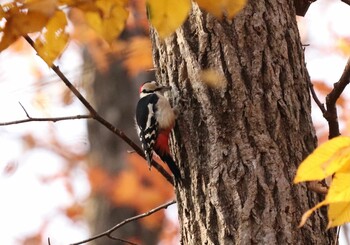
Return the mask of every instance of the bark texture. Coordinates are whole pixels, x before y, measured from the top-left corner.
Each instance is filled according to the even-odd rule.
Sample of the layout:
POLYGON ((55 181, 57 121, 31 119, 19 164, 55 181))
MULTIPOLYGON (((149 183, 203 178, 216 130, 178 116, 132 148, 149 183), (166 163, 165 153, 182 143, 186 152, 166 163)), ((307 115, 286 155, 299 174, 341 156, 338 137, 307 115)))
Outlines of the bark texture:
POLYGON ((178 202, 182 244, 331 244, 333 237, 333 231, 326 232, 327 217, 321 212, 316 213, 304 227, 299 229, 298 224, 303 213, 321 199, 317 195, 308 191, 304 185, 292 185, 293 179, 298 165, 316 147, 316 138, 310 115, 310 98, 308 88, 308 74, 305 66, 303 50, 300 41, 295 16, 295 12, 292 0, 254 0, 233 20, 217 20, 202 11, 194 4, 189 18, 173 37, 160 41, 154 31, 152 35, 155 65, 158 69, 156 78, 163 83, 169 83, 173 88, 173 95, 183 98, 181 110, 174 136, 172 148, 185 180, 176 190, 178 202), (215 69, 226 78, 223 87, 211 88, 201 81, 200 71, 209 68, 215 69))

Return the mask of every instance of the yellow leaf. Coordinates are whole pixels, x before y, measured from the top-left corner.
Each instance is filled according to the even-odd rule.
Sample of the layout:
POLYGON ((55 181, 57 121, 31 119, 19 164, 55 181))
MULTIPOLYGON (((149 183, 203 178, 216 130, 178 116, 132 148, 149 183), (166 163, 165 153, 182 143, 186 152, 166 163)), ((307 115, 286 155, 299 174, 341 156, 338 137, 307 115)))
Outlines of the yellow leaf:
POLYGON ((325 178, 331 175, 344 166, 349 163, 350 159, 350 138, 343 136, 338 136, 328 141, 315 149, 315 151, 311 154, 303 161, 299 167, 295 178, 293 183, 297 183, 303 181, 316 180, 320 180, 325 178))
POLYGON ((148 13, 151 23, 157 31, 161 39, 171 35, 185 20, 187 17, 191 8, 191 0, 176 0, 178 1, 170 0, 147 0, 148 13))
POLYGON ((345 55, 347 56, 350 55, 350 40, 347 38, 339 38, 336 42, 336 46, 339 50, 340 51, 345 55))
POLYGON ((331 203, 329 206, 328 212, 328 216, 329 222, 327 228, 336 227, 334 226, 339 226, 345 223, 350 222, 350 202, 341 202, 339 203, 331 203))
POLYGON ((58 0, 58 4, 61 5, 70 6, 75 5, 75 7, 78 3, 78 1, 74 0, 58 0))
POLYGON ((342 202, 350 202, 350 172, 337 172, 334 176, 326 197, 326 199, 327 203, 342 202))
POLYGON ((4 7, 0 6, 0 20, 1 20, 6 17, 6 13, 3 8, 4 7))
POLYGON ((85 12, 85 17, 90 27, 91 27, 107 41, 107 42, 111 44, 121 32, 124 29, 126 20, 128 16, 128 12, 125 7, 125 1, 121 0, 96 0, 96 6, 102 11, 91 11, 85 12))
MULTIPOLYGON (((78 8, 79 9, 85 12, 88 11, 99 11, 99 10, 96 5, 96 0, 57 0, 59 6, 70 7, 78 8)), ((71 8, 70 9, 71 11, 71 8)))
POLYGON ((299 225, 299 227, 302 227, 310 216, 314 211, 322 206, 328 204, 326 203, 328 202, 324 201, 319 203, 318 204, 304 213, 302 217, 301 221, 299 225))
POLYGON ((13 14, 15 14, 19 12, 19 9, 16 4, 17 3, 11 2, 3 4, 0 5, 0 18, 8 18, 13 14))
POLYGON ((210 69, 201 70, 200 75, 202 82, 213 88, 223 88, 227 83, 227 82, 224 75, 217 70, 212 68, 208 68, 210 69))
POLYGON ((35 47, 37 51, 39 56, 51 67, 54 61, 62 52, 66 46, 69 37, 65 30, 67 24, 67 20, 64 12, 58 10, 50 20, 46 26, 46 32, 36 39, 35 43, 35 47))
POLYGON ((22 8, 23 9, 28 9, 28 11, 37 12, 38 12, 49 17, 53 16, 58 6, 57 7, 58 3, 57 0, 26 0, 23 5, 22 8))
POLYGON ((7 17, 7 21, 5 27, 3 31, 3 36, 0 43, 0 51, 4 50, 10 45, 15 42, 18 38, 29 33, 41 31, 48 21, 49 18, 43 14, 38 12, 32 12, 30 11, 26 13, 18 11, 14 9, 8 12, 9 16, 7 17))
POLYGON ((245 0, 196 0, 200 8, 201 8, 219 18, 220 18, 225 14, 230 18, 234 17, 235 15, 245 7, 247 1, 245 0))

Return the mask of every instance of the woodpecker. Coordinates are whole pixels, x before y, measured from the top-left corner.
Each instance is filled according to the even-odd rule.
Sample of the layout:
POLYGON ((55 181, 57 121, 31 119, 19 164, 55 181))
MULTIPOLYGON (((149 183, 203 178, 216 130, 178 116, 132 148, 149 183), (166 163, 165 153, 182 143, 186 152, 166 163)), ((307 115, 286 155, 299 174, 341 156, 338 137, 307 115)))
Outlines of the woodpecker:
POLYGON ((176 181, 181 178, 180 172, 170 153, 168 141, 169 135, 175 124, 176 114, 169 102, 162 94, 165 91, 170 90, 170 87, 162 86, 158 85, 155 81, 146 81, 140 88, 140 99, 137 104, 136 113, 136 119, 137 129, 139 136, 145 155, 150 167, 153 155, 153 151, 168 165, 174 176, 176 181))

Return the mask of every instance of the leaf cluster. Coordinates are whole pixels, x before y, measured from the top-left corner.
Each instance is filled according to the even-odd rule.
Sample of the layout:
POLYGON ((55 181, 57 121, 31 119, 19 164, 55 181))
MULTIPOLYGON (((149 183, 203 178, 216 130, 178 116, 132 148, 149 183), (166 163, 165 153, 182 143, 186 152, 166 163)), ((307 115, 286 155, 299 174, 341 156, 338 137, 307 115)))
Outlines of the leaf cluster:
MULTIPOLYGON (((157 0, 147 0, 147 7, 149 18, 151 23, 155 28, 158 32, 160 38, 164 38, 171 35, 184 22, 188 16, 191 9, 192 0, 180 0, 176 1, 170 0, 165 0, 161 1, 157 0)), ((213 15, 218 18, 222 18, 225 14, 228 18, 233 18, 239 11, 243 9, 246 4, 246 0, 236 0, 232 1, 228 0, 196 0, 195 3, 202 9, 213 15)))
POLYGON ((3 35, 0 44, 0 51, 4 50, 18 39, 31 33, 39 33, 35 40, 34 46, 40 57, 51 67, 53 62, 64 50, 69 40, 67 13, 73 8, 81 9, 88 25, 104 38, 108 42, 112 42, 121 32, 124 29, 126 20, 128 16, 128 11, 126 8, 127 0, 76 0, 26 0, 24 1, 16 1, 0 5, 0 19, 5 20, 5 24, 1 31, 3 35))
POLYGON ((319 203, 314 207, 304 213, 300 225, 303 226, 312 213, 319 208, 325 205, 329 205, 328 212, 329 223, 328 224, 328 228, 338 226, 350 221, 350 137, 342 136, 338 136, 328 141, 320 146, 302 162, 298 169, 294 182, 297 183, 304 181, 309 181, 322 180, 332 175, 332 180, 325 200, 319 203))
MULTIPOLYGON (((39 33, 35 40, 35 48, 41 58, 51 67, 55 59, 60 56, 70 39, 67 16, 72 9, 78 9, 82 11, 87 25, 91 28, 110 44, 115 40, 124 29, 129 15, 128 4, 129 0, 27 0, 19 1, 20 0, 0 5, 0 20, 5 20, 4 25, 0 30, 3 34, 0 43, 0 52, 8 47, 21 37, 33 33, 39 33)), ((188 16, 192 5, 192 0, 180 0, 176 1, 170 0, 147 0, 147 6, 149 17, 151 23, 159 33, 160 38, 164 38, 171 35, 185 20, 188 16)), ((230 18, 236 15, 246 4, 246 0, 237 0, 233 1, 225 0, 199 0, 193 1, 197 4, 204 10, 219 18, 225 15, 230 18)))

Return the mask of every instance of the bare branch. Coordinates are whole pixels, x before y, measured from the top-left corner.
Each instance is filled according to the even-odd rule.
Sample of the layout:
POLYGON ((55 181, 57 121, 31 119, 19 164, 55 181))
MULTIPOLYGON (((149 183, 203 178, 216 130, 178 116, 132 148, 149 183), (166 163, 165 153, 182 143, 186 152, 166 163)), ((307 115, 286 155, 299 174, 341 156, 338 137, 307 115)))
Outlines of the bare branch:
POLYGON ((176 199, 172 201, 168 202, 157 207, 145 213, 126 219, 123 221, 114 226, 108 230, 104 232, 87 239, 79 242, 70 244, 71 245, 78 245, 86 243, 97 239, 103 237, 112 237, 114 238, 111 234, 116 230, 126 224, 139 219, 149 216, 154 213, 160 211, 160 210, 168 208, 168 206, 172 205, 176 203, 176 199))
POLYGON ((127 244, 133 245, 137 245, 137 244, 123 239, 117 238, 111 235, 108 235, 108 239, 109 237, 110 239, 126 243, 127 244))
MULTIPOLYGON (((130 146, 141 156, 146 160, 143 150, 128 137, 125 134, 125 133, 114 126, 97 113, 97 112, 92 106, 85 98, 75 87, 61 71, 58 66, 52 64, 51 68, 61 79, 65 84, 73 93, 87 109, 91 115, 92 118, 97 121, 103 125, 108 129, 118 136, 123 140, 130 146)), ((163 175, 168 182, 174 185, 173 179, 171 175, 159 164, 156 161, 152 160, 151 164, 163 175)), ((33 48, 35 51, 34 41, 27 35, 23 36, 26 40, 33 48)))
POLYGON ((338 99, 350 81, 350 58, 349 58, 342 75, 338 82, 334 84, 334 87, 332 91, 327 95, 326 100, 326 104, 327 110, 324 116, 328 122, 329 126, 329 139, 333 138, 340 135, 338 118, 337 113, 336 103, 338 99))
POLYGON ((26 110, 23 105, 19 102, 18 102, 24 111, 28 119, 29 118, 30 119, 31 118, 26 110))
POLYGON ((350 5, 350 0, 340 0, 349 5, 350 5))
POLYGON ((323 116, 326 112, 326 110, 324 104, 319 101, 321 100, 319 100, 317 95, 314 89, 314 86, 310 80, 309 85, 309 87, 313 98, 315 102, 318 106, 323 114, 323 116))
POLYGON ((89 119, 93 117, 90 115, 80 115, 61 117, 55 117, 41 118, 31 117, 27 115, 28 117, 28 119, 24 119, 20 120, 5 122, 0 122, 0 126, 5 126, 17 124, 32 122, 39 122, 48 121, 55 122, 67 120, 84 119, 89 119))

